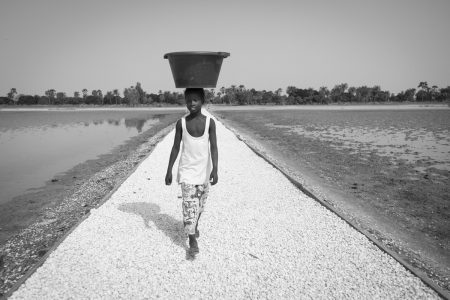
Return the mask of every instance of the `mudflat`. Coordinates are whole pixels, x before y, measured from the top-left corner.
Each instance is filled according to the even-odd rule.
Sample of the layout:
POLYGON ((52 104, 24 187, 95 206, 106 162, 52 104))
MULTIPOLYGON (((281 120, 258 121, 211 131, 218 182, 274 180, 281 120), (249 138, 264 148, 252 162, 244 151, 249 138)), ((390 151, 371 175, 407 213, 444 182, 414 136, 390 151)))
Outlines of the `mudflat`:
POLYGON ((420 268, 444 288, 450 289, 450 109, 443 105, 413 106, 371 105, 363 106, 306 107, 230 107, 214 107, 213 112, 225 124, 236 131, 246 141, 259 149, 288 173, 301 182, 314 193, 371 233, 389 248, 395 251, 415 266, 420 268))

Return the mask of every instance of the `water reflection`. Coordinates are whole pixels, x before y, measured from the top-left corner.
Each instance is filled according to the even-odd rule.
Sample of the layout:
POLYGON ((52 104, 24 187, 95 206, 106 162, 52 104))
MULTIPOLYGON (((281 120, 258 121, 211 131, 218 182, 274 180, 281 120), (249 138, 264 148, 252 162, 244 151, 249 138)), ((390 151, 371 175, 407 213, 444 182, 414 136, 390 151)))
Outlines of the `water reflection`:
MULTIPOLYGON (((90 159, 95 159, 98 155, 110 152, 113 148, 122 144, 128 139, 149 129, 159 122, 159 115, 148 115, 144 117, 110 118, 78 121, 72 122, 43 122, 38 126, 30 126, 10 128, 0 127, 0 149, 1 153, 0 160, 0 203, 4 203, 10 200, 15 196, 22 194, 28 189, 42 186, 56 174, 67 170, 80 163, 90 159)), ((17 123, 16 119, 11 121, 17 123)))
MULTIPOLYGON (((123 118, 119 120, 115 119, 97 120, 91 122, 91 123, 87 122, 83 122, 84 126, 88 126, 92 124, 95 125, 101 125, 105 123, 110 124, 108 125, 120 126, 124 125, 127 128, 133 128, 137 129, 138 134, 139 133, 143 132, 144 128, 145 125, 148 124, 149 120, 148 119, 138 118, 123 118)), ((58 127, 58 124, 52 124, 51 127, 58 127)), ((159 115, 156 115, 153 117, 158 118, 159 115)))
POLYGON ((138 131, 139 133, 142 132, 142 129, 146 121, 141 119, 125 119, 125 125, 127 128, 131 128, 135 127, 138 131))

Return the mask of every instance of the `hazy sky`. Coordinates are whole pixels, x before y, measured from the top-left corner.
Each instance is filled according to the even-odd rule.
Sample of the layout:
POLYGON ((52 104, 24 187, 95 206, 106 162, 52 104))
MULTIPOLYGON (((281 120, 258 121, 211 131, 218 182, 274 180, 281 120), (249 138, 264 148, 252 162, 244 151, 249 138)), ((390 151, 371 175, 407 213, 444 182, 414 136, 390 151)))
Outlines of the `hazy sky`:
POLYGON ((104 93, 117 87, 120 91, 138 81, 147 92, 162 90, 176 90, 167 60, 162 58, 166 52, 199 50, 231 52, 231 56, 224 60, 217 87, 243 84, 248 88, 273 90, 291 85, 301 88, 326 86, 331 88, 336 84, 345 82, 352 86, 377 85, 394 92, 417 86, 420 80, 441 87, 450 86, 450 0, 444 0, 343 0, 211 1, 149 1, 75 0, 0 0, 0 96, 4 96, 13 87, 23 94, 42 94, 51 87, 72 96, 74 91, 101 89, 104 93))

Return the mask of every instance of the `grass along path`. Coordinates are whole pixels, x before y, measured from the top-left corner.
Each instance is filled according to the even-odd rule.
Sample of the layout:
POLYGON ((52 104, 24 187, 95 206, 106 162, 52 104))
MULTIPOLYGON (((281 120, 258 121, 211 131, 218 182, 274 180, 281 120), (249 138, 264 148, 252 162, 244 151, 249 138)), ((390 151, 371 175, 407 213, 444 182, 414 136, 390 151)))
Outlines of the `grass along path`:
POLYGON ((219 154, 219 183, 212 188, 199 228, 201 233, 199 241, 200 252, 194 260, 186 255, 187 246, 182 227, 180 190, 176 183, 169 187, 164 186, 164 176, 174 135, 173 131, 158 144, 153 152, 121 186, 104 205, 97 209, 67 237, 40 268, 13 294, 10 299, 122 298, 127 299, 157 298, 186 299, 194 297, 207 299, 228 298, 349 298, 358 299, 387 298, 391 299, 440 298, 436 294, 391 257, 381 251, 365 237, 335 215, 299 191, 280 173, 252 151, 232 133, 219 123, 217 127, 219 154))

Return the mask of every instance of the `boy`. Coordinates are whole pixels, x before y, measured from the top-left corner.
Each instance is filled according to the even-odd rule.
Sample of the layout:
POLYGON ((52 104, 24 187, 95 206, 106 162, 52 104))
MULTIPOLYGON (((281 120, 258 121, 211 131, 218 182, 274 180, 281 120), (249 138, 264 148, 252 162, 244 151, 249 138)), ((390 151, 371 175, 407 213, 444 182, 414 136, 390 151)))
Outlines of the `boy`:
POLYGON ((203 211, 209 190, 209 184, 214 185, 218 182, 218 155, 216 135, 216 128, 214 120, 209 117, 202 114, 201 109, 205 99, 205 93, 203 88, 187 88, 184 93, 187 107, 190 114, 177 121, 174 142, 171 152, 165 179, 166 186, 172 184, 172 169, 179 152, 180 142, 183 141, 183 145, 179 165, 177 176, 177 182, 181 184, 182 194, 182 204, 184 228, 189 238, 189 246, 191 254, 199 253, 197 238, 199 237, 198 224, 200 216, 203 211))

